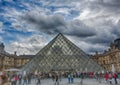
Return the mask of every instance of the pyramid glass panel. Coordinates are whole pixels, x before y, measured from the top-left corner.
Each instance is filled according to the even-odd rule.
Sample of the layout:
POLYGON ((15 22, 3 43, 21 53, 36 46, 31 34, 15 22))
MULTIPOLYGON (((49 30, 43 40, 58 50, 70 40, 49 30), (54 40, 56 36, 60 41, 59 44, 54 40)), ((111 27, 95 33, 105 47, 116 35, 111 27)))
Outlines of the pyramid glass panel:
POLYGON ((57 35, 52 41, 36 54, 36 57, 35 57, 21 69, 24 71, 26 71, 33 72, 37 70, 41 72, 49 72, 53 70, 56 71, 62 71, 60 70, 66 71, 64 70, 68 71, 72 70, 77 71, 75 70, 80 71, 80 70, 85 71, 87 69, 88 72, 100 71, 104 70, 103 68, 91 59, 90 60, 89 56, 78 47, 69 40, 64 36, 61 33, 57 35))

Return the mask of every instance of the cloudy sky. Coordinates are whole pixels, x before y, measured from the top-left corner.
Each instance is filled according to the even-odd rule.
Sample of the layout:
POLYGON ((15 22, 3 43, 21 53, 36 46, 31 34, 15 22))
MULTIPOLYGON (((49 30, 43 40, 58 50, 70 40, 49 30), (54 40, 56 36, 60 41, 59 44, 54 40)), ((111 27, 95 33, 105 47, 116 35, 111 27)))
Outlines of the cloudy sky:
POLYGON ((0 41, 4 43, 5 45, 5 50, 10 53, 14 53, 15 50, 19 54, 34 54, 36 53, 43 47, 52 39, 59 33, 62 33, 69 39, 87 53, 91 54, 97 51, 101 52, 108 49, 109 47, 110 42, 111 42, 115 41, 113 40, 120 37, 120 0, 0 0, 0 41))

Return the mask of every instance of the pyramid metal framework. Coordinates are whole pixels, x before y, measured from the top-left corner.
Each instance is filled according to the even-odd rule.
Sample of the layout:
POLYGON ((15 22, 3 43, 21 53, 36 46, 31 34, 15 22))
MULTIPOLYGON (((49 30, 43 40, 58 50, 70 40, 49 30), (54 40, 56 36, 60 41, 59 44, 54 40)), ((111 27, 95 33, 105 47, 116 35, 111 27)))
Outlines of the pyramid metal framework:
POLYGON ((84 52, 78 47, 69 40, 64 36, 61 33, 59 34, 49 43, 41 50, 37 53, 35 57, 20 70, 30 72, 35 72, 35 70, 37 70, 41 72, 49 72, 53 70, 56 71, 68 71, 72 70, 77 71, 92 72, 96 72, 104 70, 102 67, 95 62, 84 52))

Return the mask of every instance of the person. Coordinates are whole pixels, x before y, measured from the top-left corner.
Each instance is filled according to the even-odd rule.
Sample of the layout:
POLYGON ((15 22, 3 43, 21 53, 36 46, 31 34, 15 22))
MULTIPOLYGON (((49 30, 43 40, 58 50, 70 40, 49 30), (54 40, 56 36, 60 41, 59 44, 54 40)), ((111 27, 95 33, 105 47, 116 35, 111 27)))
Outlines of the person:
POLYGON ((108 83, 109 75, 107 72, 104 74, 104 77, 107 83, 108 83))
POLYGON ((27 75, 26 74, 23 78, 23 85, 28 85, 27 79, 27 75))
POLYGON ((19 81, 19 85, 21 85, 22 79, 22 75, 20 73, 18 76, 19 81))
POLYGON ((71 83, 75 82, 74 81, 73 74, 71 74, 71 83))
POLYGON ((59 80, 62 81, 62 75, 63 74, 59 73, 59 80))
POLYGON ((36 85, 41 85, 41 76, 39 74, 37 77, 37 81, 36 85))
POLYGON ((102 75, 103 75, 101 71, 98 75, 98 82, 101 83, 102 81, 102 75))
POLYGON ((118 72, 117 75, 120 80, 120 72, 118 72))
POLYGON ((81 73, 80 75, 81 79, 80 84, 82 85, 83 84, 84 74, 85 73, 81 73))
POLYGON ((71 83, 71 76, 72 75, 68 74, 68 83, 71 83))
POLYGON ((29 72, 28 77, 28 82, 30 85, 31 81, 31 74, 29 72))
POLYGON ((115 81, 115 84, 117 84, 117 77, 118 77, 116 72, 115 74, 114 72, 113 77, 115 81))
POLYGON ((59 80, 57 79, 59 79, 57 74, 56 73, 55 80, 55 85, 59 85, 59 80))
POLYGON ((17 85, 18 77, 16 74, 14 77, 14 84, 17 85))
POLYGON ((55 77, 55 76, 56 75, 52 74, 52 79, 54 83, 55 77))
POLYGON ((11 78, 11 85, 15 85, 15 83, 14 74, 11 78))
POLYGON ((109 72, 109 81, 111 85, 112 83, 112 78, 113 76, 111 72, 109 72))

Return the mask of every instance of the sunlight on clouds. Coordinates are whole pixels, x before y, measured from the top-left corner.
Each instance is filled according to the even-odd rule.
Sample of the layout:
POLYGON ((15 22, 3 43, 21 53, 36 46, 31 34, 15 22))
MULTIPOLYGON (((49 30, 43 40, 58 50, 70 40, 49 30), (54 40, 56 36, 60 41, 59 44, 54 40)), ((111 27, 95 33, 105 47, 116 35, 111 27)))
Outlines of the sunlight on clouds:
POLYGON ((17 51, 17 54, 34 54, 38 52, 42 47, 46 45, 47 42, 45 38, 43 37, 45 36, 38 35, 34 34, 36 35, 33 35, 29 37, 24 38, 19 36, 19 41, 15 41, 10 43, 9 46, 6 46, 6 50, 9 51, 11 50, 12 47, 12 49, 11 53, 14 53, 14 51, 17 51))
MULTIPOLYGON (((106 42, 108 45, 111 41, 119 36, 120 28, 119 30, 120 24, 120 1, 116 0, 72 0, 74 1, 68 0, 39 0, 35 1, 35 0, 26 1, 16 0, 21 3, 19 4, 22 6, 18 7, 20 5, 13 1, 10 6, 10 2, 7 1, 12 1, 13 0, 5 0, 9 4, 5 6, 2 7, 4 11, 0 13, 0 17, 3 18, 3 22, 9 22, 11 26, 9 27, 5 26, 9 29, 10 27, 18 31, 20 31, 20 33, 25 32, 44 33, 44 35, 32 34, 34 35, 28 36, 23 38, 24 35, 19 35, 15 34, 14 36, 9 32, 8 34, 7 32, 7 36, 11 37, 17 36, 16 40, 12 41, 12 39, 9 44, 7 42, 7 51, 12 52, 17 50, 19 55, 21 51, 21 54, 25 53, 29 54, 33 54, 40 50, 48 41, 44 36, 49 36, 55 34, 55 35, 60 32, 68 36, 68 35, 73 37, 75 38, 71 38, 73 42, 80 47, 80 48, 85 50, 88 53, 94 52, 96 50, 101 50, 106 48, 106 42), (12 5, 15 4, 15 6, 12 5)), ((0 31, 2 31, 3 24, 1 21, 0 24, 0 31)))
POLYGON ((83 20, 84 19, 88 19, 90 12, 87 8, 86 10, 85 10, 81 13, 79 17, 75 18, 76 19, 83 20))
POLYGON ((115 17, 112 16, 106 19, 108 21, 112 21, 113 24, 116 25, 119 23, 120 19, 120 16, 119 19, 116 15, 115 17))
POLYGON ((54 13, 58 13, 69 14, 69 9, 67 8, 61 8, 57 9, 54 13))
POLYGON ((69 38, 74 44, 75 42, 75 46, 76 44, 80 49, 81 47, 83 51, 88 52, 90 53, 88 54, 94 54, 96 50, 97 52, 99 49, 99 52, 102 52, 104 50, 102 49, 107 50, 108 49, 107 46, 98 44, 96 43, 95 42, 93 46, 93 44, 88 42, 90 40, 85 41, 87 40, 77 37, 71 36, 67 36, 68 40, 69 38))

